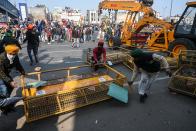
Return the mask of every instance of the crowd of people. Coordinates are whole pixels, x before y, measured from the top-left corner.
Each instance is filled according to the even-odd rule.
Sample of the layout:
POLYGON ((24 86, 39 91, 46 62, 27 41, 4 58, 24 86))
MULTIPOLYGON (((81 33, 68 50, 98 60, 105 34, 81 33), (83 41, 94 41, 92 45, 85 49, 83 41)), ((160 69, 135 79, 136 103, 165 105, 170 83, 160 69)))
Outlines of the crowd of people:
MULTIPOLYGON (((87 24, 82 25, 76 24, 72 21, 60 21, 62 22, 50 21, 39 20, 34 23, 30 23, 35 26, 36 30, 39 34, 39 38, 41 42, 45 42, 49 44, 53 43, 52 42, 56 43, 65 42, 67 41, 72 43, 72 47, 79 47, 80 43, 82 43, 92 41, 94 42, 100 39, 104 39, 108 41, 110 37, 115 35, 120 37, 121 35, 121 28, 119 25, 118 27, 110 26, 105 27, 102 25, 93 24, 85 25, 87 24)), ((18 43, 22 43, 26 36, 26 31, 27 33, 29 23, 20 23, 22 24, 11 25, 7 27, 1 28, 0 29, 0 40, 2 40, 4 36, 5 36, 7 31, 11 31, 14 38, 15 38, 20 42, 18 43)))
POLYGON ((10 25, 4 28, 0 28, 0 38, 1 42, 0 46, 0 51, 3 52, 3 47, 4 43, 5 43, 11 39, 14 39, 18 42, 14 42, 19 45, 21 50, 21 44, 27 42, 27 51, 30 61, 30 65, 32 66, 35 62, 35 64, 39 63, 38 56, 37 58, 38 50, 38 49, 40 42, 50 44, 66 43, 70 44, 71 47, 75 48, 79 48, 81 45, 81 43, 91 42, 95 42, 99 40, 109 41, 109 38, 115 35, 119 37, 120 37, 121 33, 121 28, 119 27, 115 30, 114 26, 110 26, 104 27, 104 25, 97 25, 93 24, 89 25, 82 25, 76 24, 72 21, 69 20, 60 22, 52 21, 37 20, 37 21, 33 23, 29 23, 25 22, 20 24, 10 25), (34 61, 31 52, 33 52, 35 60, 34 61))

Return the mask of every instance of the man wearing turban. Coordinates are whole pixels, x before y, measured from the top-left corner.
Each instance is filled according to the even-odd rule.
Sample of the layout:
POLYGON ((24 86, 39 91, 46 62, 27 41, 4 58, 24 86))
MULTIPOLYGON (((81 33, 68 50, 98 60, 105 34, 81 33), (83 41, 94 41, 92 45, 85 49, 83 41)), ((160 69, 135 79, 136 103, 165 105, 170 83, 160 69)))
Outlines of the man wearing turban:
POLYGON ((140 102, 143 103, 144 103, 146 98, 148 97, 147 92, 150 88, 150 87, 155 79, 157 75, 157 74, 161 69, 161 65, 162 65, 168 75, 171 76, 171 72, 169 68, 169 65, 166 59, 162 56, 154 53, 144 52, 143 51, 139 49, 134 49, 136 50, 131 51, 131 55, 133 59, 134 67, 133 74, 130 82, 128 82, 130 86, 132 85, 135 80, 137 76, 138 72, 141 72, 141 79, 139 83, 138 90, 138 92, 140 96, 140 102))
POLYGON ((29 24, 27 29, 28 29, 26 33, 26 37, 23 42, 23 43, 27 42, 27 51, 30 61, 30 65, 33 66, 34 62, 31 52, 33 51, 34 56, 36 64, 39 63, 38 58, 38 54, 39 40, 39 36, 37 30, 36 32, 36 27, 34 25, 30 24, 29 24))
POLYGON ((100 63, 104 63, 105 65, 106 61, 106 49, 104 47, 104 41, 102 40, 101 39, 98 43, 98 47, 94 48, 93 51, 93 55, 92 60, 93 64, 92 62, 94 69, 94 71, 97 71, 99 67, 98 63, 99 64, 100 63))
POLYGON ((22 97, 11 97, 10 95, 14 88, 17 88, 17 84, 15 83, 13 79, 10 75, 11 70, 14 68, 19 71, 22 75, 25 75, 25 72, 21 64, 20 63, 18 55, 17 55, 20 49, 15 43, 12 43, 5 45, 4 49, 6 51, 2 53, 0 55, 0 108, 4 114, 6 114, 11 111, 13 111, 15 103, 22 99, 22 97))

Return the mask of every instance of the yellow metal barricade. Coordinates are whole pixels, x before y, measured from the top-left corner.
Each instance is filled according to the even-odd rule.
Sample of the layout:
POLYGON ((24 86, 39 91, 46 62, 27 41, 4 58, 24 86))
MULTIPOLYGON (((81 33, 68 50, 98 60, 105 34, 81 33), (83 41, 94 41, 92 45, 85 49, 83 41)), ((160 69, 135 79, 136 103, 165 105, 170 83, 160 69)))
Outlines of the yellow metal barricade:
MULTIPOLYGON (((133 60, 131 56, 130 55, 131 50, 125 48, 119 47, 117 48, 115 48, 115 50, 112 48, 107 48, 106 51, 107 49, 106 59, 107 61, 111 61, 114 64, 122 64, 129 68, 131 70, 133 70, 133 60)), ((178 67, 178 58, 174 57, 166 57, 167 62, 168 62, 171 69, 177 69, 178 67)), ((87 52, 86 59, 86 61, 89 65, 91 62, 91 61, 93 54, 92 49, 89 48, 87 52)), ((166 54, 169 54, 169 52, 166 52, 166 54)), ((144 52, 148 52, 150 51, 146 51, 144 52)), ((158 53, 160 52, 155 52, 158 53)))
POLYGON ((180 55, 179 56, 179 60, 178 62, 179 68, 173 75, 170 81, 169 89, 173 91, 175 91, 184 94, 189 95, 195 97, 196 97, 196 51, 192 51, 188 50, 190 51, 181 51, 180 55))
POLYGON ((83 68, 90 68, 90 65, 82 65, 84 66, 72 67, 47 71, 29 73, 26 77, 21 79, 22 86, 23 90, 23 96, 25 97, 24 102, 25 114, 27 122, 33 121, 54 115, 65 112, 68 112, 84 106, 99 102, 111 98, 107 94, 110 83, 115 83, 122 86, 126 81, 125 76, 110 67, 106 65, 101 65, 105 68, 100 69, 104 71, 103 73, 83 75, 79 77, 74 77, 76 76, 71 74, 75 70, 79 70, 83 68), (25 85, 27 84, 26 79, 31 77, 37 75, 37 77, 32 77, 38 81, 42 80, 43 74, 53 74, 57 71, 61 72, 65 71, 67 75, 58 82, 55 81, 52 83, 48 80, 44 86, 36 88, 29 88, 25 85), (36 94, 39 92, 45 92, 42 94, 36 94))

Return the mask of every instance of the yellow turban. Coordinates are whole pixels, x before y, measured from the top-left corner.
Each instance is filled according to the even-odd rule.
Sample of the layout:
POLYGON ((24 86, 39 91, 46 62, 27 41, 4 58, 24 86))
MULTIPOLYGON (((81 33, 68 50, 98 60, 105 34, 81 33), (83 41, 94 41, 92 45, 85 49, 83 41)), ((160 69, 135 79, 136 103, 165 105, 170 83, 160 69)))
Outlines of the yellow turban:
POLYGON ((9 54, 14 54, 18 53, 20 49, 19 48, 17 45, 12 44, 10 45, 5 46, 5 51, 9 54))

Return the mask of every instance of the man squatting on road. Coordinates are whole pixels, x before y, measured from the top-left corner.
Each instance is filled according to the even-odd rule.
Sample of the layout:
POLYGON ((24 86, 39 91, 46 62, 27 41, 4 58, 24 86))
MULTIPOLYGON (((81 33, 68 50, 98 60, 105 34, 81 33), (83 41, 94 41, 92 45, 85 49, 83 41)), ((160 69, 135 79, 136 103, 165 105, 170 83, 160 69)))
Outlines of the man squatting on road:
POLYGON ((104 47, 104 41, 102 40, 101 39, 98 43, 98 47, 94 48, 93 51, 92 63, 94 68, 94 71, 97 71, 99 67, 99 65, 97 64, 101 63, 105 64, 106 62, 106 49, 104 47))

